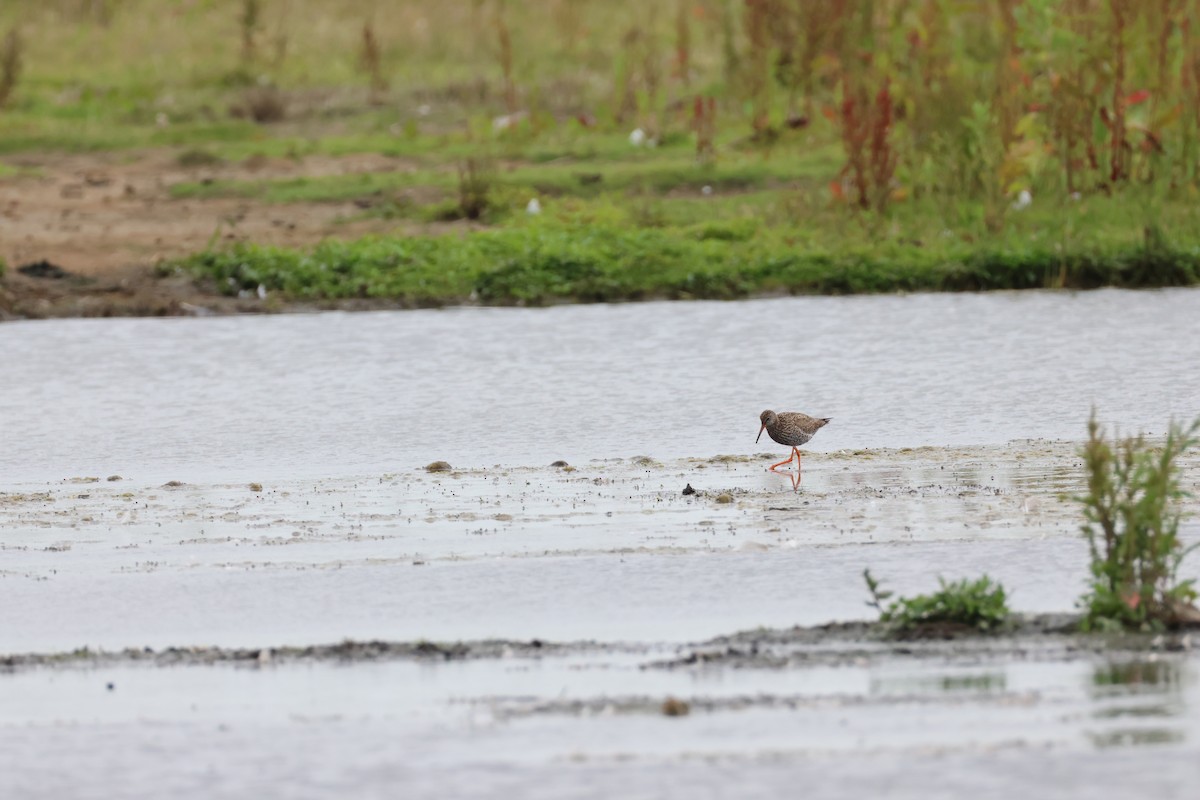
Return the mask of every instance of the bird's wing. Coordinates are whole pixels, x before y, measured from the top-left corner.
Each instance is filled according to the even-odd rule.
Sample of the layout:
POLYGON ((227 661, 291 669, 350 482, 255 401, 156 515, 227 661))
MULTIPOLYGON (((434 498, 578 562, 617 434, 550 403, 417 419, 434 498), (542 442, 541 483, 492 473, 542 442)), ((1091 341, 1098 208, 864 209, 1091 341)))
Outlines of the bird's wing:
POLYGON ((803 431, 811 436, 821 427, 825 424, 824 420, 812 417, 806 414, 799 412, 785 412, 780 414, 781 422, 786 418, 787 424, 792 425, 803 431))

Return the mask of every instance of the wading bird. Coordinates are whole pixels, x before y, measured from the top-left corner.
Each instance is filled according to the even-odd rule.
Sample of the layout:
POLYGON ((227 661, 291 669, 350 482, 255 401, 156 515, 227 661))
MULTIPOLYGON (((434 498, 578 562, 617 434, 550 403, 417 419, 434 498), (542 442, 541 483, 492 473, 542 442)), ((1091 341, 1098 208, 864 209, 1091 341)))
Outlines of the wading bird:
POLYGON ((809 442, 820 428, 830 422, 830 418, 815 418, 799 412, 777 412, 766 410, 760 414, 761 427, 756 442, 761 439, 762 431, 766 431, 772 440, 792 448, 792 452, 788 459, 769 466, 770 471, 776 471, 778 467, 791 463, 794 458, 797 462, 797 473, 801 468, 800 463, 801 455, 797 447, 809 442))

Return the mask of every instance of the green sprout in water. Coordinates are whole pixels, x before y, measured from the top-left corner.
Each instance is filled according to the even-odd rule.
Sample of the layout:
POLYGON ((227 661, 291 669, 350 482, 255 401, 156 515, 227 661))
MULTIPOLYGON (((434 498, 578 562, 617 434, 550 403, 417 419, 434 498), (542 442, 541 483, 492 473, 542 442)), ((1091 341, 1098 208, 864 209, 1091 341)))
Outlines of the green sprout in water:
POLYGON ((1083 627, 1087 630, 1155 630, 1200 620, 1200 614, 1193 604, 1198 595, 1192 579, 1179 581, 1177 574, 1181 562, 1196 545, 1185 547, 1179 537, 1180 501, 1189 495, 1180 486, 1179 457, 1200 440, 1200 419, 1186 427, 1174 421, 1161 448, 1153 446, 1140 435, 1110 442, 1093 413, 1088 424, 1089 438, 1083 450, 1087 481, 1087 493, 1076 499, 1084 505, 1085 520, 1082 529, 1089 546, 1092 579, 1090 589, 1079 601, 1085 612, 1083 627))
POLYGON ((985 632, 994 630, 1005 622, 1010 612, 1006 604, 1006 594, 1003 587, 985 575, 973 581, 965 579, 949 583, 939 577, 940 590, 929 595, 918 595, 910 598, 902 597, 888 602, 894 592, 882 590, 867 568, 863 573, 871 598, 866 604, 880 611, 880 621, 899 633, 913 633, 923 629, 964 628, 985 632))

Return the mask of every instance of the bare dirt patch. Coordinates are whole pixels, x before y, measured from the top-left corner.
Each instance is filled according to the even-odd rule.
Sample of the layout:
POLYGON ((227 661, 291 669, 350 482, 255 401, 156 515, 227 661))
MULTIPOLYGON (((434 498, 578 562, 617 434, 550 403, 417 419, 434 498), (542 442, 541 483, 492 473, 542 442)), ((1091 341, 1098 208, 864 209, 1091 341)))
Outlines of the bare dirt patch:
POLYGON ((156 150, 137 153, 82 155, 27 155, 5 162, 20 169, 17 175, 0 181, 0 255, 10 267, 0 282, 0 319, 80 316, 155 315, 264 310, 259 297, 241 301, 220 296, 186 279, 157 276, 155 266, 162 261, 197 253, 214 243, 250 242, 301 247, 329 238, 354 238, 373 233, 395 233, 409 223, 361 217, 361 209, 352 202, 273 205, 250 199, 174 199, 169 187, 188 180, 261 180, 394 171, 409 168, 402 160, 373 154, 287 158, 253 158, 240 162, 183 166, 175 151, 156 150), (20 269, 41 264, 41 269, 20 269))

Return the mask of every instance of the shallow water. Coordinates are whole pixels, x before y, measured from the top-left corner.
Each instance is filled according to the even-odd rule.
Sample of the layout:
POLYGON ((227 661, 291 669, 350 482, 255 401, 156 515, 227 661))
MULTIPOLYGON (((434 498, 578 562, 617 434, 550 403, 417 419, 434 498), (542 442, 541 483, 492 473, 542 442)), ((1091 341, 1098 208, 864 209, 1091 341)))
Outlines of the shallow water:
POLYGON ((1200 773, 1190 755, 1200 731, 1200 687, 1194 658, 1157 655, 1072 661, 1013 660, 981 665, 951 651, 920 666, 892 658, 867 666, 774 670, 697 668, 671 671, 641 668, 647 657, 623 654, 472 661, 437 666, 407 662, 356 665, 302 664, 257 668, 128 666, 39 669, 0 679, 0 746, 11 761, 0 780, 12 797, 113 796, 239 797, 252 790, 292 797, 480 796, 780 796, 805 779, 807 796, 957 796, 949 789, 977 783, 989 798, 1033 790, 1037 796, 1093 796, 1096 789, 1185 798, 1200 788, 1200 773), (691 714, 670 719, 659 711, 666 696, 689 702, 691 714), (29 769, 37 763, 70 763, 72 769, 29 769))
MULTIPOLYGON (((764 459, 643 464, 627 460, 585 465, 571 472, 545 467, 428 474, 419 470, 372 478, 281 481, 255 491, 244 484, 192 484, 170 488, 130 480, 41 484, 22 494, 0 494, 0 531, 9 557, 0 573, 5 590, 0 619, 9 652, 197 644, 267 646, 335 641, 345 637, 403 639, 515 638, 688 641, 761 625, 814 624, 867 614, 862 570, 868 566, 890 588, 906 593, 932 590, 936 576, 990 575, 1006 584, 1016 608, 1026 611, 1070 610, 1087 579, 1085 546, 1078 534, 1079 510, 1069 497, 1082 487, 1075 444, 1024 442, 998 446, 809 455, 799 492, 786 477, 763 471, 764 459), (681 494, 689 482, 698 494, 681 494)), ((1189 521, 1182 532, 1188 542, 1200 538, 1200 527, 1189 521)), ((1200 471, 1188 461, 1189 481, 1200 471)))
MULTIPOLYGON (((0 385, 0 653, 175 645, 278 646, 362 639, 585 639, 636 644, 572 658, 487 660, 462 664, 283 664, 266 668, 113 666, 30 670, 0 676, 0 796, 95 797, 689 796, 873 796, 1196 796, 1197 662, 1193 655, 1086 656, 1013 651, 777 670, 648 668, 689 642, 744 629, 866 617, 863 567, 901 594, 932 590, 937 578, 992 574, 1021 611, 1069 611, 1088 578, 1078 508, 1069 498, 1082 487, 1077 443, 1091 404, 1124 427, 1162 433, 1167 419, 1200 410, 1200 293, 1186 290, 844 298, 205 319, 60 321, 0 325, 5 380, 0 385), (835 417, 808 448, 802 485, 763 471, 779 447, 754 441, 759 410, 768 406, 835 417), (669 720, 656 711, 668 693, 694 703, 689 717, 669 720), (455 470, 429 475, 420 466, 446 458, 455 470), (563 457, 575 471, 545 466, 563 457)), ((1200 463, 1186 462, 1185 485, 1200 489, 1200 463)), ((1187 522, 1184 540, 1200 541, 1200 525, 1187 522)))
POLYGON ((1016 438, 1081 438, 1090 407, 1129 428, 1162 433, 1170 415, 1194 415, 1200 403, 1200 305, 1200 290, 1136 291, 1048 292, 783 299, 728 303, 661 303, 556 307, 542 310, 484 309, 189 319, 58 320, 0 325, 5 380, 0 385, 0 418, 4 419, 0 482, 118 473, 153 480, 252 480, 353 475, 410 468, 441 458, 458 466, 529 465, 645 454, 660 458, 756 452, 757 414, 766 406, 834 417, 810 449, 1000 443, 1016 438))

